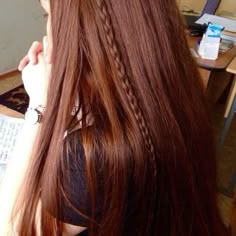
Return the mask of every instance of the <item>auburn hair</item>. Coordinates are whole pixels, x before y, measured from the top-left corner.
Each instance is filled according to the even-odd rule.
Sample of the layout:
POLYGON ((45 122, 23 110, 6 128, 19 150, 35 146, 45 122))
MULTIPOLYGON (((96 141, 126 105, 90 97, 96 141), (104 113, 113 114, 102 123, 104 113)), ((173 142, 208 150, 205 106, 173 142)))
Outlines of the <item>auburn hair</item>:
POLYGON ((68 162, 72 161, 77 169, 76 161, 80 154, 84 166, 85 184, 88 190, 91 210, 87 213, 73 206, 80 216, 85 219, 89 235, 115 236, 122 235, 199 236, 218 236, 227 234, 225 228, 220 218, 216 201, 216 155, 211 123, 199 75, 195 63, 190 54, 185 35, 183 23, 175 0, 55 0, 50 0, 52 37, 53 41, 52 68, 46 109, 32 156, 32 161, 24 184, 23 199, 20 206, 19 236, 36 236, 36 214, 38 202, 42 201, 41 216, 41 225, 42 235, 62 235, 63 225, 59 218, 62 195, 67 197, 62 182, 70 183, 67 173, 68 162), (76 103, 82 115, 78 120, 78 112, 71 115, 76 103), (93 117, 91 126, 87 121, 89 116, 93 117), (95 215, 99 203, 99 218, 95 215), (78 123, 82 127, 76 130, 78 123), (82 154, 78 149, 81 144, 82 154))

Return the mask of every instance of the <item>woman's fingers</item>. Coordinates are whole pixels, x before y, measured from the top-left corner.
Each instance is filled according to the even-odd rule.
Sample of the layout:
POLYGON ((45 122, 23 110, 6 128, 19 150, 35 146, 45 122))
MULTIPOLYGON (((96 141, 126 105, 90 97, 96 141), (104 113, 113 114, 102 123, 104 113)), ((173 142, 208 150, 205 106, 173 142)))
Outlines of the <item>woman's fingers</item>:
POLYGON ((21 71, 22 71, 27 64, 28 64, 29 60, 29 59, 28 55, 24 57, 20 62, 18 66, 18 70, 21 71))
POLYGON ((43 48, 42 43, 41 43, 37 41, 35 41, 30 48, 27 55, 21 60, 18 66, 18 70, 22 71, 26 65, 30 62, 32 64, 37 64, 38 62, 38 55, 41 51, 42 53, 43 48))
POLYGON ((28 56, 31 63, 33 64, 37 64, 38 60, 38 55, 41 51, 42 53, 43 48, 42 43, 37 41, 34 41, 32 45, 28 52, 28 56))

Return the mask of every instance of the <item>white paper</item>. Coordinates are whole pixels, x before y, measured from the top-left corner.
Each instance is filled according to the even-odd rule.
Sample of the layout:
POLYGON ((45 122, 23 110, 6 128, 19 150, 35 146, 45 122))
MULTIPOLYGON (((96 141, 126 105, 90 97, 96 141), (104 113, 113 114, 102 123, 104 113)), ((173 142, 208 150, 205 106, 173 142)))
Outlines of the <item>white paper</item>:
POLYGON ((15 118, 0 114, 0 186, 8 163, 13 152, 16 142, 18 136, 23 127, 24 121, 23 119, 15 118))
POLYGON ((214 24, 216 24, 220 25, 224 27, 224 30, 232 32, 236 32, 236 20, 229 19, 222 17, 209 14, 204 14, 203 16, 198 19, 195 23, 200 24, 208 24, 210 22, 214 24))

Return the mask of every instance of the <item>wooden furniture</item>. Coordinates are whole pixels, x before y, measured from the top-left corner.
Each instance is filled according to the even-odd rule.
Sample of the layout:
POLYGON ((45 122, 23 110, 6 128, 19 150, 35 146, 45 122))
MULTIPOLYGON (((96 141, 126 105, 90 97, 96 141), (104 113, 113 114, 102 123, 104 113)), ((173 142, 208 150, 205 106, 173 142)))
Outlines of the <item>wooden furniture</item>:
POLYGON ((228 97, 226 110, 224 115, 225 119, 228 115, 230 108, 232 105, 233 99, 236 94, 236 56, 231 62, 227 68, 226 71, 230 73, 234 74, 234 79, 231 87, 230 92, 228 97))
POLYGON ((18 71, 12 71, 4 74, 0 74, 0 95, 2 95, 19 86, 22 85, 23 81, 22 81, 20 72, 18 71))
POLYGON ((0 73, 0 80, 3 79, 4 79, 17 75, 21 73, 18 69, 16 69, 2 73, 0 73))
MULTIPOLYGON (((208 102, 213 105, 216 103, 223 93, 228 85, 231 81, 232 77, 232 74, 227 72, 226 69, 229 64, 233 59, 236 55, 236 45, 224 53, 220 52, 217 60, 211 60, 203 59, 199 56, 200 57, 195 57, 196 62, 199 67, 199 71, 202 79, 203 85, 206 90, 206 94, 208 102)), ((187 40, 190 48, 193 48, 197 53, 197 48, 199 44, 199 42, 201 38, 197 37, 192 37, 187 34, 187 40)))
MULTIPOLYGON (((203 59, 199 56, 200 57, 195 58, 197 65, 198 63, 200 73, 202 77, 203 83, 205 87, 205 89, 208 85, 210 78, 214 78, 214 80, 221 80, 219 84, 220 84, 218 93, 223 93, 220 90, 225 88, 230 80, 230 74, 229 76, 227 72, 226 74, 226 69, 228 65, 236 55, 236 46, 233 46, 233 47, 224 53, 220 52, 217 60, 211 60, 203 59), (222 81, 221 77, 224 77, 224 81, 222 81)), ((193 48, 197 53, 197 48, 199 44, 201 38, 199 37, 194 37, 187 35, 187 40, 190 48, 193 48)))
MULTIPOLYGON (((228 65, 236 55, 236 46, 233 46, 232 48, 227 51, 223 53, 220 52, 217 60, 213 60, 203 59, 200 57, 196 58, 196 61, 198 65, 202 68, 212 71, 222 71, 226 69, 228 65)), ((187 38, 189 45, 190 48, 194 48, 197 51, 196 49, 200 39, 199 37, 195 37, 187 36, 187 38)))
POLYGON ((23 118, 24 116, 24 115, 14 110, 8 108, 0 104, 0 113, 10 116, 18 118, 23 118))
POLYGON ((229 129, 236 110, 236 56, 229 65, 226 70, 226 71, 231 73, 234 74, 234 79, 232 84, 231 87, 226 104, 226 108, 224 116, 225 120, 224 128, 223 129, 220 138, 220 144, 223 144, 225 137, 229 129))

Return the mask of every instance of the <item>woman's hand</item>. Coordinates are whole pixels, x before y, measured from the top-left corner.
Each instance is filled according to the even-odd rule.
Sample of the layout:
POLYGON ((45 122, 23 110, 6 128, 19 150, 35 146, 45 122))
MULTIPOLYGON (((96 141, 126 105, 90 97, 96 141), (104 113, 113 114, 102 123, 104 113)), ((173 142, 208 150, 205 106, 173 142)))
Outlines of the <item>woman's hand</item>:
POLYGON ((27 64, 30 63, 34 65, 38 63, 38 55, 43 52, 44 52, 45 59, 50 65, 51 63, 52 45, 50 37, 46 36, 44 36, 43 41, 44 43, 42 44, 41 42, 37 41, 33 42, 27 54, 20 62, 18 66, 18 70, 21 71, 22 71, 27 64), (46 46, 46 51, 45 49, 46 46))
POLYGON ((47 94, 48 84, 50 77, 51 68, 51 64, 48 63, 45 58, 45 55, 47 55, 47 39, 48 38, 44 37, 43 43, 43 47, 44 49, 42 53, 42 49, 40 52, 40 44, 36 44, 38 43, 33 44, 27 56, 22 60, 20 64, 22 64, 23 68, 22 73, 22 79, 24 83, 24 86, 30 98, 30 105, 28 106, 35 108, 39 106, 45 106, 46 104, 46 100, 47 94), (26 65, 23 64, 27 61, 26 57, 31 58, 29 63, 26 65), (31 59, 32 60, 38 64, 32 63, 31 64, 31 59))
POLYGON ((37 64, 38 62, 38 54, 42 52, 43 50, 43 46, 41 42, 35 41, 30 48, 27 55, 21 60, 18 66, 18 70, 22 71, 27 64, 29 63, 33 64, 37 64))

